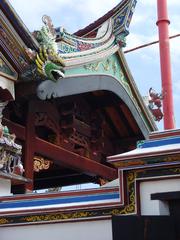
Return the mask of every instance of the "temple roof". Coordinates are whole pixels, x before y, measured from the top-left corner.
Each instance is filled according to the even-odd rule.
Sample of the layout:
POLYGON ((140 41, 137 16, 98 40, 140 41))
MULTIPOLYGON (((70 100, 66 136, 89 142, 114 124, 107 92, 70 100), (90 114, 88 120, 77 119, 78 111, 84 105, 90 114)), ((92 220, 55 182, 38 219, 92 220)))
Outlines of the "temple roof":
MULTIPOLYGON (((106 21, 110 18, 117 14, 121 10, 119 9, 125 8, 123 7, 133 1, 122 0, 119 4, 109 11, 104 15, 98 19, 94 22, 90 24, 82 29, 79 30, 74 33, 76 36, 85 37, 92 36, 96 35, 96 32, 99 27, 106 21)), ((134 2, 136 2, 135 0, 134 2)))
POLYGON ((165 133, 166 132, 156 132, 155 134, 151 133, 151 138, 148 140, 144 140, 137 142, 137 148, 131 151, 116 155, 108 157, 108 162, 109 162, 117 167, 121 169, 127 169, 131 168, 133 169, 138 168, 142 168, 155 167, 164 166, 170 164, 174 165, 178 164, 179 160, 180 148, 180 131, 178 130, 169 130, 165 133))
POLYGON ((37 43, 30 32, 16 12, 13 7, 9 2, 8 0, 1 0, 0 3, 0 14, 1 18, 3 13, 4 14, 8 22, 5 23, 9 24, 10 23, 12 26, 21 38, 26 44, 27 47, 33 48, 37 49, 37 43))
POLYGON ((0 19, 2 38, 0 42, 0 50, 3 56, 3 61, 15 76, 14 80, 15 90, 15 100, 7 106, 5 114, 4 123, 9 127, 10 131, 15 133, 19 142, 25 142, 23 150, 26 154, 23 160, 25 166, 31 166, 29 171, 25 172, 26 177, 32 180, 31 188, 37 189, 86 182, 97 182, 100 176, 109 181, 117 177, 117 170, 106 161, 106 157, 113 154, 122 153, 134 149, 138 140, 148 138, 150 132, 157 129, 150 113, 144 103, 131 74, 121 48, 125 45, 125 40, 136 3, 136 0, 124 0, 109 12, 88 27, 74 34, 70 34, 63 28, 55 28, 49 16, 43 15, 43 27, 31 35, 8 2, 0 1, 1 12, 0 19), (35 172, 34 168, 37 160, 43 165, 48 161, 50 167, 35 172))

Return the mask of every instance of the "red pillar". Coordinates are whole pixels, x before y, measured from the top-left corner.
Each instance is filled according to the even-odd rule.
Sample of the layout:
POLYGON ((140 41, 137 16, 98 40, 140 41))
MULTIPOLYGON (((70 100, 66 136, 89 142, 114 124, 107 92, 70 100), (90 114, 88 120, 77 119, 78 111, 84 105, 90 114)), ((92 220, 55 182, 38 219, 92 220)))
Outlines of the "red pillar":
POLYGON ((164 123, 164 129, 171 129, 175 128, 174 119, 173 95, 172 88, 171 66, 170 54, 169 33, 168 26, 170 23, 169 19, 168 21, 167 4, 167 0, 157 0, 157 4, 158 18, 157 24, 159 31, 159 39, 160 57, 161 71, 162 89, 163 97, 164 95, 163 102, 164 123))

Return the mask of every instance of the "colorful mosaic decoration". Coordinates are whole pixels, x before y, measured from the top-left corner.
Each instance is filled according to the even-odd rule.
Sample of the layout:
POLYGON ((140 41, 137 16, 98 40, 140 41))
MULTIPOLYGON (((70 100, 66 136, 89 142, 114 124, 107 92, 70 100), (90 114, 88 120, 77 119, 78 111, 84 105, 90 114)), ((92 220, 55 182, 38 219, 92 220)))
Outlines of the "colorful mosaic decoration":
POLYGON ((0 75, 2 75, 10 78, 11 79, 16 80, 17 78, 17 74, 8 63, 4 57, 3 56, 1 52, 0 53, 0 75))
MULTIPOLYGON (((106 21, 98 28, 96 37, 92 38, 87 38, 79 37, 69 33, 62 27, 55 29, 50 18, 46 15, 42 18, 44 25, 40 30, 33 33, 38 42, 40 46, 38 52, 34 51, 30 49, 26 49, 26 51, 29 56, 36 64, 38 72, 46 79, 50 80, 55 81, 66 76, 65 72, 69 67, 73 67, 86 64, 87 65, 90 63, 99 59, 101 61, 107 57, 105 56, 111 55, 118 51, 119 47, 123 47, 125 44, 125 37, 129 34, 128 29, 134 8, 136 4, 136 0, 129 0, 116 12, 106 21)), ((116 66, 114 66, 114 71, 116 71, 116 66)), ((105 68, 106 71, 106 65, 105 68)))
POLYGON ((28 64, 27 63, 25 57, 22 53, 18 46, 17 45, 15 41, 12 37, 11 34, 5 26, 0 22, 0 42, 4 44, 2 45, 5 45, 6 50, 9 55, 16 59, 17 60, 15 60, 18 66, 21 70, 27 67, 28 64))
POLYGON ((122 9, 120 9, 118 13, 113 17, 114 23, 113 28, 113 32, 116 37, 116 40, 119 44, 120 45, 124 47, 125 45, 126 47, 126 37, 129 33, 129 30, 128 30, 131 20, 137 1, 135 0, 127 2, 127 5, 122 9))

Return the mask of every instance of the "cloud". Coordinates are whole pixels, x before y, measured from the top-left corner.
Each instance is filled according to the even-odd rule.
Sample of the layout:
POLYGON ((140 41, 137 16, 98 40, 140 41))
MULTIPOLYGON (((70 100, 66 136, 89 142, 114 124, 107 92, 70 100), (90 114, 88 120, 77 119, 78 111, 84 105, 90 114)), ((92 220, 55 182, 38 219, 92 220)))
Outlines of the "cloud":
POLYGON ((25 4, 25 0, 15 0, 17 1, 10 0, 10 2, 13 6, 24 22, 31 31, 41 28, 42 24, 41 18, 45 14, 49 15, 52 19, 54 24, 56 27, 60 26, 64 26, 67 30, 70 29, 70 31, 75 31, 85 26, 103 15, 108 11, 114 7, 119 3, 119 0, 110 1, 108 0, 91 0, 84 2, 84 0, 75 1, 73 0, 45 0, 47 1, 41 0, 32 0, 25 4))

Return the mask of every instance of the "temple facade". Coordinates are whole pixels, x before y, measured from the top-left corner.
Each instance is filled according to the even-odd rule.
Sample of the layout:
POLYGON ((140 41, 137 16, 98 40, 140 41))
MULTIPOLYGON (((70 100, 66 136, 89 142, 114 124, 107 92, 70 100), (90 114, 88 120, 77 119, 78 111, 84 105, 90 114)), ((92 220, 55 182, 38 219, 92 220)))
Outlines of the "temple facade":
MULTIPOLYGON (((119 226, 127 239, 132 239, 127 230, 123 232, 124 221, 133 221, 138 224, 138 217, 142 217, 140 233, 153 227, 154 221, 163 221, 174 226, 167 231, 172 231, 175 237, 179 234, 177 220, 180 209, 179 202, 179 174, 180 134, 178 130, 162 132, 158 132, 154 120, 152 108, 148 108, 144 102, 133 79, 123 53, 130 24, 137 0, 124 0, 106 14, 93 23, 73 34, 69 34, 63 27, 55 28, 49 16, 43 15, 42 20, 42 28, 32 33, 29 32, 8 1, 4 0, 0 2, 0 146, 1 150, 0 165, 0 233, 2 240, 19 239, 26 235, 27 240, 39 236, 44 239, 55 238, 60 235, 70 239, 84 239, 84 233, 89 232, 88 239, 119 239, 119 226), (62 191, 38 193, 43 189, 55 189, 83 183, 97 183, 99 188, 71 191, 62 191), (163 220, 147 218, 151 215, 156 216, 167 216, 163 220)), ((154 98, 152 90, 151 97, 153 104, 154 98)))

